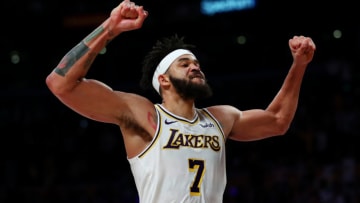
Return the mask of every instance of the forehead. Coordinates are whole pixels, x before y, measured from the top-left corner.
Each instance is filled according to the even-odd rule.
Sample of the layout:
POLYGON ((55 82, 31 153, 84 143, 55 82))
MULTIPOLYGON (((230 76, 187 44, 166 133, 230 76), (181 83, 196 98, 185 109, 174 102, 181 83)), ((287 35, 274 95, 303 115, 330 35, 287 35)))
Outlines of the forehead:
POLYGON ((171 69, 171 67, 176 66, 182 65, 180 64, 183 62, 196 61, 194 62, 198 63, 198 61, 196 57, 192 54, 184 54, 182 55, 181 55, 178 57, 170 64, 169 69, 171 69))

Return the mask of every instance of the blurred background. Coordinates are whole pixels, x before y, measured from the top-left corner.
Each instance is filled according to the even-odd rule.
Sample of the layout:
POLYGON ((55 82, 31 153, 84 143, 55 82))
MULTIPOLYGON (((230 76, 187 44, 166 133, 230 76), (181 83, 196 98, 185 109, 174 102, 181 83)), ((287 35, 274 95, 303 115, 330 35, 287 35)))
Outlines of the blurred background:
MULTIPOLYGON (((315 1, 215 0, 155 0, 151 1, 139 0, 137 4, 143 5, 150 14, 142 29, 122 34, 108 45, 105 53, 98 56, 87 77, 101 80, 115 89, 142 94, 159 103, 161 98, 140 90, 139 85, 141 61, 157 39, 177 33, 185 37, 186 42, 197 45, 196 53, 214 91, 214 97, 206 101, 199 101, 199 107, 215 104, 231 104, 241 109, 266 108, 280 87, 292 61, 287 41, 295 35, 304 35, 312 37, 317 46, 314 59, 308 68, 304 78, 298 110, 294 121, 287 135, 254 142, 240 142, 228 141, 227 156, 228 183, 224 196, 224 203, 360 203, 359 132, 359 116, 360 76, 359 69, 360 27, 357 7, 353 1, 315 1)), ((1 126, 0 147, 0 202, 47 203, 103 203, 138 203, 136 190, 127 160, 120 131, 116 126, 91 121, 69 110, 50 93, 45 84, 45 79, 66 53, 99 25, 120 2, 113 0, 75 0, 71 1, 13 0, 1 2, 0 63, 1 70, 0 91, 1 106, 0 111, 1 126)))

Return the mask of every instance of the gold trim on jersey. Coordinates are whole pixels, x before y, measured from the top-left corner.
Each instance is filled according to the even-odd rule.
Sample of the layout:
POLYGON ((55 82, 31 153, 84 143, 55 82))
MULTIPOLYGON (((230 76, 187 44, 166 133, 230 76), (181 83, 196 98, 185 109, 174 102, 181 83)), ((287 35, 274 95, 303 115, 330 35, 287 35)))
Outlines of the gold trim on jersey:
POLYGON ((158 104, 155 106, 159 108, 156 108, 161 111, 170 117, 180 122, 183 122, 188 124, 192 124, 192 125, 196 124, 199 120, 198 112, 196 110, 195 113, 194 118, 191 120, 187 120, 189 119, 182 118, 173 114, 165 109, 165 108, 158 104))
POLYGON ((154 146, 158 140, 159 136, 160 135, 162 130, 161 126, 162 120, 161 120, 162 118, 159 111, 157 107, 157 105, 155 105, 155 107, 157 115, 158 120, 157 125, 157 129, 155 133, 154 137, 150 145, 140 154, 139 155, 138 157, 141 158, 153 147, 151 146, 154 146))
POLYGON ((214 122, 217 126, 218 129, 221 133, 225 143, 226 139, 226 137, 224 132, 221 126, 221 125, 213 115, 206 109, 198 109, 203 112, 205 113, 202 115, 206 115, 209 118, 214 121, 214 122))

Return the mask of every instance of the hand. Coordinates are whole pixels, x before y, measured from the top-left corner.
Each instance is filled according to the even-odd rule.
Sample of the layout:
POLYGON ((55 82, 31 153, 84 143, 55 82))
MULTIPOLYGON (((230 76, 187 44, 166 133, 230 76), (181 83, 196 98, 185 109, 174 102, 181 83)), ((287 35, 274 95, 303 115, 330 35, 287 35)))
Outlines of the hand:
POLYGON ((294 61, 294 62, 299 63, 308 64, 313 58, 316 47, 314 43, 310 37, 298 36, 294 36, 293 38, 289 40, 289 45, 294 61))
POLYGON ((148 15, 148 12, 143 9, 143 6, 139 6, 129 0, 124 0, 124 1, 120 3, 117 7, 113 9, 110 15, 109 27, 109 31, 115 36, 122 32, 127 31, 134 30, 140 28, 148 15))

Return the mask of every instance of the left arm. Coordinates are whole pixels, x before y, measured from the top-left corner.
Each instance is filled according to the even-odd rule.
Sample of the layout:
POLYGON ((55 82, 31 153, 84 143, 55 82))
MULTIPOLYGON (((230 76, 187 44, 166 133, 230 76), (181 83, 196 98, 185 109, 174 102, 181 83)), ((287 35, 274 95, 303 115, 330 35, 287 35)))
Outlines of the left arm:
POLYGON ((238 109, 230 106, 216 106, 212 111, 222 124, 225 132, 229 139, 244 141, 257 140, 278 135, 282 135, 286 133, 294 117, 298 104, 300 90, 304 74, 307 67, 313 58, 316 47, 311 38, 302 36, 295 36, 289 40, 289 45, 293 58, 293 62, 289 71, 279 91, 266 109, 253 109, 240 112, 238 109), (227 118, 218 115, 229 115, 227 118))

